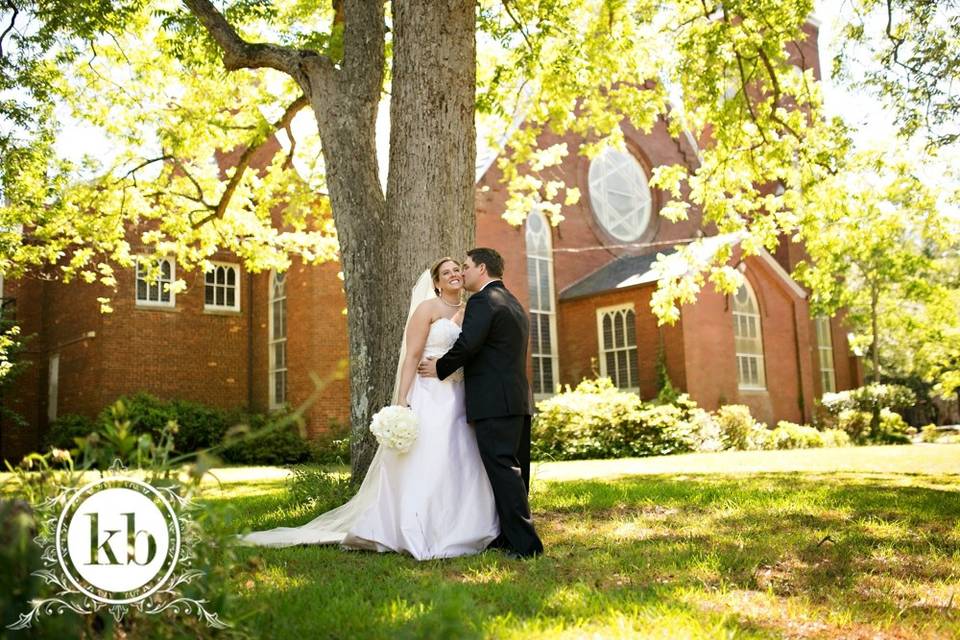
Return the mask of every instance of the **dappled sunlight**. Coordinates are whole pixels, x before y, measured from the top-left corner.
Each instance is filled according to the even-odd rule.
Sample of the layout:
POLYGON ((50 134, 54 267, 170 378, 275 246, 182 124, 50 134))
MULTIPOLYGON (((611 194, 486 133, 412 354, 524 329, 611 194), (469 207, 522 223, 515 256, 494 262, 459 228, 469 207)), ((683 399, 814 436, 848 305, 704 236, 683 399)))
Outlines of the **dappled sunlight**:
MULTIPOLYGON (((542 482, 531 495, 534 518, 547 550, 544 557, 520 563, 493 551, 456 559, 419 562, 402 555, 342 551, 333 546, 243 550, 241 558, 260 558, 236 576, 237 596, 245 604, 253 634, 325 636, 367 635, 386 638, 417 634, 428 628, 445 630, 446 637, 597 637, 878 638, 953 637, 960 629, 960 594, 954 599, 952 582, 960 572, 960 483, 953 475, 779 473, 650 475, 616 479, 542 482)), ((236 526, 295 525, 315 515, 293 503, 281 480, 267 473, 258 482, 235 477, 209 505, 236 513, 236 526)))

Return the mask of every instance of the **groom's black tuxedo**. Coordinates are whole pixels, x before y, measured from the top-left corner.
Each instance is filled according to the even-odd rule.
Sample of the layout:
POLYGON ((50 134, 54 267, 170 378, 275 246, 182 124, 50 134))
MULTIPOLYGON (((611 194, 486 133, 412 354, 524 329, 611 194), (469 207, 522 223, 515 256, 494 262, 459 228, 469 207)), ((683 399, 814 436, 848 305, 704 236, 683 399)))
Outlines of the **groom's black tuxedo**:
POLYGON ((519 301, 508 291, 500 280, 494 280, 469 298, 459 338, 446 354, 437 361, 437 375, 442 380, 462 366, 464 370, 466 401, 466 416, 468 421, 513 415, 531 415, 530 390, 526 374, 526 358, 529 339, 529 320, 519 301))
POLYGON ((469 298, 460 335, 449 351, 436 362, 437 375, 442 380, 462 366, 464 370, 467 420, 474 424, 479 450, 494 493, 502 533, 492 546, 503 546, 525 556, 541 553, 543 548, 533 526, 527 496, 529 489, 531 396, 526 374, 526 359, 529 334, 529 320, 522 306, 499 280, 494 280, 469 298))

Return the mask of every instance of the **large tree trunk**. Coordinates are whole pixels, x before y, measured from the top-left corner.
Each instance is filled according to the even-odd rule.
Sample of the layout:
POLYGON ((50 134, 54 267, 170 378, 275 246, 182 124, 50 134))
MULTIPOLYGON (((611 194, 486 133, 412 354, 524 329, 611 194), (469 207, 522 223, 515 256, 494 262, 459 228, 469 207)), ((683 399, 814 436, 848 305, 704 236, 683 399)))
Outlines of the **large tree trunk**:
POLYGON ((298 82, 316 114, 327 173, 326 177, 340 248, 347 302, 352 430, 351 446, 353 481, 362 481, 377 446, 369 431, 370 417, 390 400, 410 291, 418 274, 441 255, 462 256, 474 239, 475 95, 475 3, 467 0, 395 0, 391 3, 393 20, 393 58, 389 178, 386 198, 378 177, 375 126, 385 75, 384 0, 350 0, 335 3, 338 21, 343 20, 343 60, 339 63, 314 51, 243 40, 210 0, 183 0, 222 49, 227 70, 270 67, 288 74, 298 82))
MULTIPOLYGON (((352 471, 354 482, 361 482, 378 445, 368 430, 371 416, 390 401, 411 287, 419 274, 441 255, 462 256, 475 237, 474 191, 475 175, 475 5, 467 0, 400 0, 392 4, 394 31, 389 175, 385 199, 377 179, 374 131, 379 89, 372 105, 368 98, 356 104, 350 88, 344 87, 345 99, 326 120, 317 108, 333 212, 339 239, 346 289, 351 381, 352 471)), ((343 81, 352 85, 357 80, 345 77, 343 81)))

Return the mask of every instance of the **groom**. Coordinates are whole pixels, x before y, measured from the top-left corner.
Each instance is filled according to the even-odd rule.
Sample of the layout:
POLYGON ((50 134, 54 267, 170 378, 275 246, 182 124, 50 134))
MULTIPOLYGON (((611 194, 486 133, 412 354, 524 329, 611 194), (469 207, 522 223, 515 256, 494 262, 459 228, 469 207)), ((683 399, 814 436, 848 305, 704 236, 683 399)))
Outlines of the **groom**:
POLYGON ((543 546, 534 528, 528 501, 530 452, 530 394, 526 374, 526 352, 529 336, 529 321, 520 303, 502 284, 503 260, 497 251, 489 248, 475 248, 468 251, 462 271, 464 288, 473 293, 468 302, 459 338, 445 355, 438 359, 429 358, 419 364, 418 374, 443 380, 460 367, 464 369, 467 420, 474 425, 480 454, 493 489, 502 534, 489 546, 504 548, 510 556, 529 557, 542 553, 543 546))

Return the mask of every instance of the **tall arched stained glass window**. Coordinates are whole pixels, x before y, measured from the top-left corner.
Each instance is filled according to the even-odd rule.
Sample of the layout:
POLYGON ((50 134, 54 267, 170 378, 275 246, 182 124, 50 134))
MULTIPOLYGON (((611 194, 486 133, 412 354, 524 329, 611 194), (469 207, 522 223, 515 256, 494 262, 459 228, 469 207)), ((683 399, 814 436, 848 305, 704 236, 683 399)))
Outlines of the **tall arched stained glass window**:
POLYGON ((745 281, 733 297, 732 309, 738 378, 738 384, 741 389, 766 389, 761 319, 758 305, 753 290, 745 281))
POLYGON ((558 375, 555 305, 553 291, 553 266, 550 227, 544 215, 539 211, 534 211, 528 215, 526 223, 526 240, 528 287, 530 298, 530 334, 533 375, 532 385, 535 395, 543 396, 555 393, 558 375))
POLYGON ((271 273, 270 284, 270 296, 268 326, 269 360, 269 386, 270 408, 277 408, 287 401, 287 318, 285 276, 284 272, 277 273, 274 269, 271 273))

